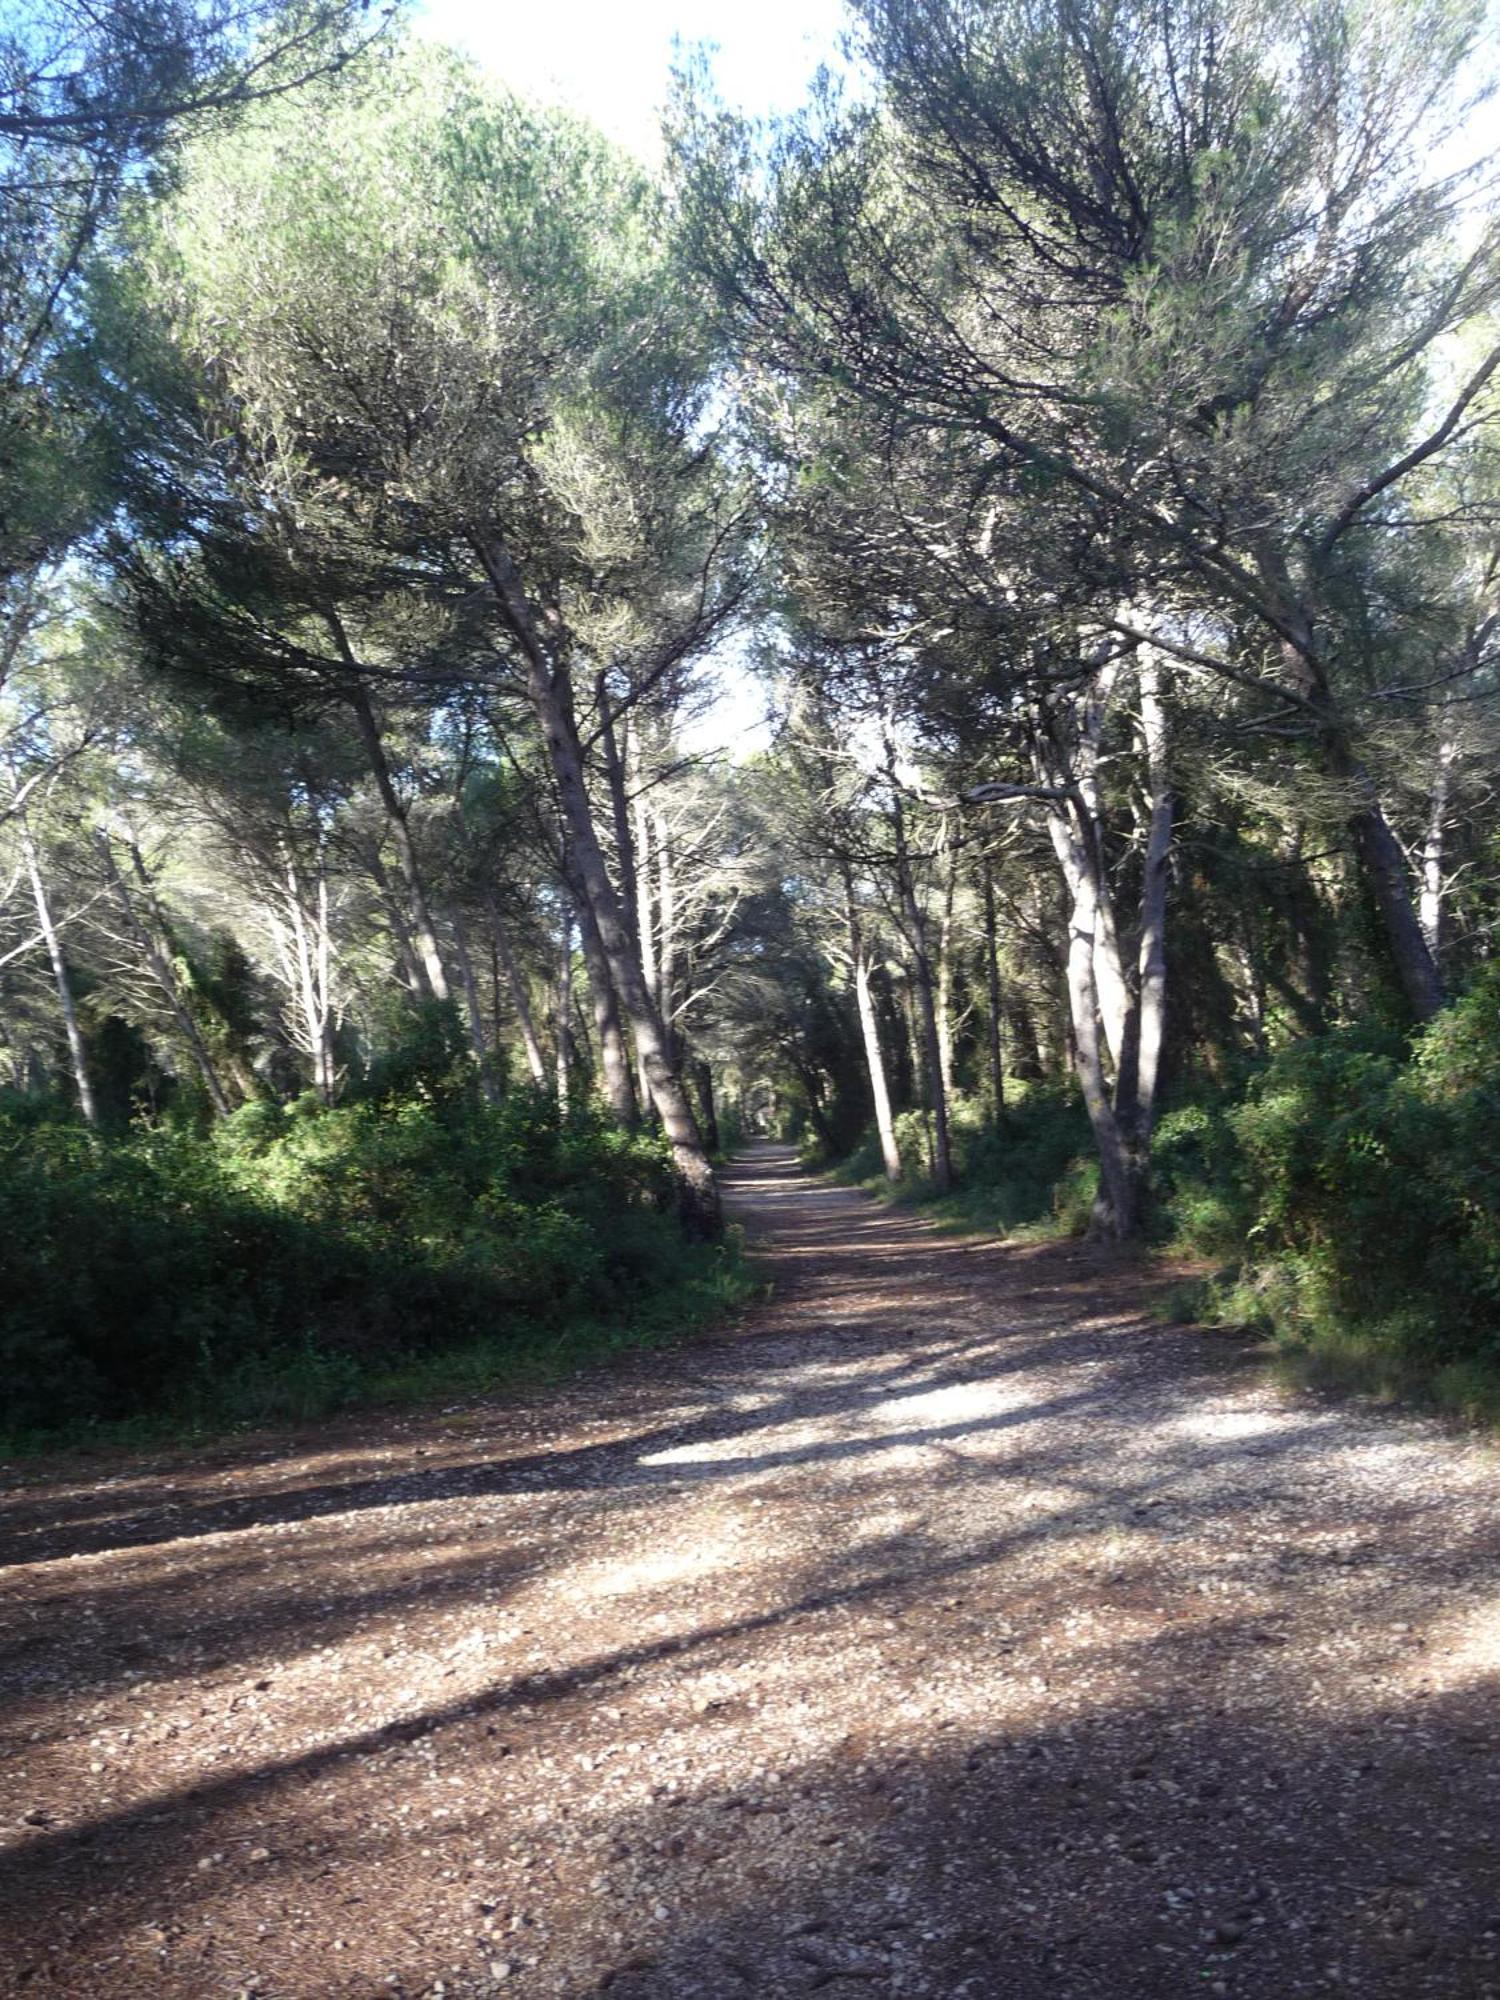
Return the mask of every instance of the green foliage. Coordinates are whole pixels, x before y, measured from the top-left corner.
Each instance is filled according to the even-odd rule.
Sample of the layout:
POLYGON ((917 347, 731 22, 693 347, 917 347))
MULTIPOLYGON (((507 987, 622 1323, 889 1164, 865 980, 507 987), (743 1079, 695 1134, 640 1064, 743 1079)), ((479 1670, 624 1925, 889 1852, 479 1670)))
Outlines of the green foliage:
POLYGON ((951 1195, 933 1198, 928 1163, 930 1144, 926 1115, 918 1110, 901 1113, 894 1122, 904 1175, 894 1191, 884 1179, 878 1136, 871 1129, 839 1167, 839 1178, 922 1203, 941 1220, 958 1227, 993 1230, 1005 1236, 1018 1231, 1075 1234, 1087 1227, 1097 1187, 1097 1169, 1088 1155, 1089 1129, 1083 1107, 1071 1093, 1051 1086, 1017 1084, 998 1124, 978 1101, 956 1098, 949 1110, 956 1183, 951 1195))
POLYGON ((706 1282, 716 1253, 687 1246, 674 1219, 676 1180, 660 1146, 610 1128, 586 1108, 561 1116, 550 1096, 517 1091, 495 1109, 433 1087, 429 1083, 326 1111, 307 1098, 286 1107, 249 1103, 208 1136, 138 1129, 124 1138, 96 1140, 79 1128, 0 1105, 0 1284, 8 1304, 0 1346, 10 1430, 36 1433, 152 1416, 205 1421, 309 1414, 349 1399, 367 1379, 455 1349, 483 1350, 492 1375, 505 1355, 556 1343, 584 1323, 618 1333, 641 1317, 658 1324, 676 1292, 706 1282))
POLYGON ((1242 1152, 1230 1119, 1230 1104, 1221 1094, 1205 1100, 1182 1105, 1167 1113, 1159 1122, 1152 1144, 1153 1216, 1158 1233, 1171 1235, 1195 1252, 1228 1261, 1241 1255, 1253 1217, 1242 1152))
POLYGON ((1066 1234, 1086 1228, 1098 1177, 1089 1156, 1089 1128, 1081 1105, 1071 1092, 1036 1086, 1013 1095, 999 1121, 982 1120, 977 1108, 955 1121, 955 1159, 961 1187, 977 1214, 1003 1233, 1052 1221, 1066 1234))
POLYGON ((429 1103, 447 1101, 473 1087, 462 1023, 456 1003, 428 1001, 418 1004, 406 1003, 381 1045, 354 1097, 380 1105, 404 1098, 415 1098, 429 1103))
POLYGON ((1296 1044, 1275 1057, 1233 1109, 1181 1112, 1163 1122, 1157 1149, 1164 1205, 1184 1243, 1232 1263, 1209 1303, 1220 1316, 1241 1319, 1346 1371, 1356 1354, 1392 1387, 1491 1376, 1500 1368, 1500 1167, 1493 1141, 1500 1124, 1500 969, 1492 967, 1420 1036, 1411 1052, 1369 1030, 1349 1030, 1296 1044))

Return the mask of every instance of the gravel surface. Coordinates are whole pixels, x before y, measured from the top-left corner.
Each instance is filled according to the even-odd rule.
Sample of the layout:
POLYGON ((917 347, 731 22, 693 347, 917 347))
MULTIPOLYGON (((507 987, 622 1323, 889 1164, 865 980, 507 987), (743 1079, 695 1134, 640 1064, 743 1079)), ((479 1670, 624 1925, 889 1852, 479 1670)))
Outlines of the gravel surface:
POLYGON ((1500 1997, 1500 1458, 1428 1422, 1285 1395, 1238 1342, 1155 1323, 1150 1276, 1074 1245, 1024 1249, 961 1241, 797 1174, 789 1148, 760 1147, 732 1175, 731 1202, 769 1262, 773 1294, 730 1332, 525 1402, 362 1421, 200 1453, 10 1469, 0 1493, 0 1992, 102 1999, 308 1996, 976 1996, 1500 1997))

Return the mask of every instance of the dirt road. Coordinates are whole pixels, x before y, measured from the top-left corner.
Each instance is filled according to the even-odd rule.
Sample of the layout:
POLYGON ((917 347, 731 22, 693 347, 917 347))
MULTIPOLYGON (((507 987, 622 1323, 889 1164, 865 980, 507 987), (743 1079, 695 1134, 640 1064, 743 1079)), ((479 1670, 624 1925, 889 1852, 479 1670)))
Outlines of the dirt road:
POLYGON ((774 1294, 730 1333, 515 1406, 351 1422, 316 1436, 8 1478, 0 1502, 0 1991, 67 1996, 631 1996, 1166 1996, 1500 1996, 1500 1460, 1423 1422, 1281 1397, 1235 1344, 1153 1323, 1143 1281, 1071 1246, 1025 1251, 942 1238, 853 1194, 800 1181, 787 1149, 761 1148, 734 1174, 731 1201, 769 1260, 774 1294))

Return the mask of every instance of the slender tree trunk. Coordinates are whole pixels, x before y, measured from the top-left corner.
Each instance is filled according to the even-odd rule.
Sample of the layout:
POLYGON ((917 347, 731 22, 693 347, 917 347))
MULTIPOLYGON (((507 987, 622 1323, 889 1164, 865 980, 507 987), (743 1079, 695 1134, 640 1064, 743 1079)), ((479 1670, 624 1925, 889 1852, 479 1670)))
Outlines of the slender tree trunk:
POLYGON ((363 674, 338 613, 329 610, 325 618, 351 679, 347 696, 391 834, 408 897, 412 928, 428 990, 436 1000, 447 1002, 452 996, 405 808, 394 785, 379 728, 363 674))
POLYGON ((1167 972, 1165 948, 1167 896, 1174 810, 1167 772, 1165 711, 1162 703, 1160 665, 1155 653, 1143 648, 1139 656, 1140 711, 1149 800, 1142 867, 1141 918, 1137 981, 1116 1072, 1115 1115, 1139 1189, 1147 1171, 1165 1023, 1167 972))
POLYGON ((465 1001, 465 1010, 470 1042, 482 1095, 488 1104, 499 1102, 500 1092, 493 1059, 494 1052, 486 1026, 465 923, 461 912, 455 904, 450 912, 455 949, 465 1001))
POLYGON ((789 1052, 792 1065, 802 1083, 809 1118, 827 1156, 834 1153, 834 1135, 824 1101, 822 1087, 815 1068, 797 1051, 793 1050, 789 1052))
POLYGON ((1150 803, 1141 895, 1141 932, 1138 962, 1139 1000, 1139 1038, 1136 1123, 1136 1144, 1147 1147, 1154 1125, 1166 1024, 1168 976, 1166 933, 1171 854, 1175 812, 1167 765, 1167 727, 1162 695, 1160 663, 1154 655, 1143 655, 1140 670, 1140 703, 1150 803))
POLYGON ((663 814, 658 810, 653 817, 658 879, 659 950, 657 972, 657 1000, 673 1063, 681 1061, 680 1038, 675 1027, 677 936, 677 916, 671 833, 663 814))
POLYGON ((939 935, 936 1001, 941 1075, 945 1100, 951 1102, 954 1088, 954 1054, 955 1026, 953 1018, 954 956, 954 912, 957 860, 956 851, 946 839, 945 829, 946 860, 944 870, 942 914, 939 935))
POLYGON ((571 1067, 571 1028, 573 973, 573 922, 570 914, 565 913, 558 974, 555 1019, 555 1061, 556 1093, 560 1108, 566 1111, 569 1103, 571 1067))
POLYGON ((894 1183, 901 1178, 901 1159, 894 1129, 894 1120, 877 1018, 871 988, 869 959, 862 945, 856 943, 854 959, 856 998, 867 1069, 870 1082, 883 1167, 887 1179, 894 1183))
POLYGON ((1136 1220, 1135 1190, 1129 1159, 1114 1116, 1104 1070, 1096 973, 1097 888, 1092 868, 1077 865, 1070 849, 1076 837, 1063 812, 1052 808, 1047 815, 1054 846, 1072 888, 1066 972, 1070 1016, 1075 1046, 1075 1065, 1094 1135, 1101 1168, 1102 1196, 1100 1224, 1122 1240, 1132 1234, 1136 1220))
POLYGON ((628 1049, 622 1027, 617 997, 596 919, 586 896, 571 878, 583 957, 600 1053, 600 1077, 604 1097, 613 1121, 628 1131, 636 1126, 638 1110, 628 1049))
POLYGON ((947 1096, 944 1080, 934 980, 925 919, 916 890, 906 838, 904 814, 898 795, 893 814, 896 850, 896 877, 912 955, 915 990, 919 1013, 923 1059, 933 1124, 932 1177, 937 1191, 948 1192, 953 1179, 947 1096))
POLYGON ((1101 1194, 1094 1226, 1124 1240, 1135 1232, 1139 1215, 1137 1161, 1115 1106, 1135 1102, 1139 1017, 1120 970, 1112 917, 1106 926, 1102 828, 1098 817, 1097 758, 1103 713, 1116 673, 1112 668, 1106 684, 1101 676, 1077 718, 1076 741, 1063 752, 1054 741, 1035 745, 1037 775, 1059 795, 1047 808, 1047 828, 1069 896, 1069 927, 1065 971, 1073 1063, 1093 1131, 1101 1172, 1101 1194), (1103 1059, 1108 1044, 1114 1057, 1115 1096, 1112 1102, 1103 1059), (1110 967, 1108 1006, 1100 988, 1101 972, 1110 967), (1108 1026, 1113 1016, 1117 1041, 1109 1045, 1108 1026))
POLYGON ((1012 1074, 1028 1081, 1039 1081, 1048 1074, 1048 1061, 1037 1028, 1032 1008, 1024 996, 1017 995, 1005 1005, 1007 1038, 1011 1053, 1012 1074))
POLYGON ((39 855, 29 827, 23 815, 20 824, 21 847, 31 886, 39 927, 46 943, 63 1020, 80 1110, 87 1125, 97 1130, 100 1119, 70 977, 46 891, 39 855))
POLYGON ((640 953, 639 922, 639 895, 634 844, 631 829, 627 774, 631 720, 627 714, 624 719, 622 744, 609 704, 605 677, 600 674, 597 685, 597 697, 601 720, 601 741, 604 755, 617 857, 622 915, 640 953))
POLYGON ((509 555, 497 541, 486 537, 476 546, 501 612, 526 661, 528 693, 547 748, 581 883, 593 909, 615 986, 630 1021, 650 1089, 685 1190, 685 1220, 703 1234, 717 1235, 722 1227, 717 1184, 681 1075, 672 1062, 667 1035, 648 991, 596 834, 585 784, 582 756, 566 675, 554 668, 544 652, 531 608, 509 555))
POLYGON ((1005 1109, 1005 1096, 1001 1015, 1002 995, 999 964, 998 929, 991 858, 987 854, 983 858, 981 881, 984 920, 987 1015, 987 1048, 992 1100, 992 1115, 998 1125, 1005 1109))
MULTIPOLYGON (((656 904, 653 879, 650 815, 640 764, 639 732, 636 734, 636 792, 633 804, 634 829, 633 852, 633 873, 636 901, 632 919, 634 940, 646 990, 653 1005, 659 1005, 658 965, 656 953, 656 904)), ((651 1104, 651 1094, 643 1057, 637 1046, 642 1103, 651 1104)))
POLYGON ((890 1182, 900 1181, 901 1161, 894 1130, 894 1121, 883 1050, 871 986, 871 966, 851 880, 845 875, 846 917, 855 982, 856 1001, 884 1171, 890 1182))
POLYGON ((923 1044, 914 975, 903 963, 898 973, 899 993, 894 996, 900 1018, 904 1080, 907 1087, 902 1109, 920 1109, 923 1092, 923 1044))
POLYGON ((285 853, 286 901, 292 936, 295 983, 313 1070, 314 1089, 324 1104, 332 1106, 337 1094, 337 1067, 332 1041, 332 1017, 326 871, 320 854, 315 914, 308 908, 296 859, 288 847, 285 853))
POLYGON ((1106 864, 1098 772, 1104 726, 1122 665, 1116 659, 1099 671, 1075 708, 1076 736, 1073 776, 1078 797, 1082 803, 1079 861, 1092 872, 1096 961, 1095 984, 1110 1065, 1118 1072, 1133 1005, 1119 941, 1106 864))
POLYGON ((504 974, 532 1080, 539 1085, 545 1084, 547 1073, 546 1063, 533 1018, 523 971, 514 949, 497 897, 491 891, 486 894, 486 907, 489 918, 493 948, 504 974))
POLYGON ((693 1064, 693 1073, 699 1101, 701 1120, 706 1143, 713 1154, 720 1152, 721 1142, 715 1097, 714 1080, 711 1066, 705 1058, 697 1057, 693 1064))
POLYGON ((1362 766, 1351 764, 1349 772, 1366 799, 1349 821, 1354 845, 1383 924, 1394 968, 1411 1012, 1419 1024, 1431 1019, 1443 1006, 1444 994, 1435 959, 1425 936, 1411 895, 1406 856, 1386 817, 1369 774, 1362 766))
POLYGON ((1423 845, 1419 918, 1423 935, 1435 964, 1441 964, 1443 921, 1444 863, 1448 811, 1452 782, 1452 767, 1456 752, 1456 744, 1445 723, 1436 752, 1427 823, 1423 845))
POLYGON ((117 864, 109 835, 101 831, 98 842, 123 916, 197 1068, 216 1117, 229 1117, 232 1108, 193 1011, 182 994, 172 962, 171 940, 139 848, 132 835, 129 844, 133 870, 141 888, 148 916, 141 918, 117 864))

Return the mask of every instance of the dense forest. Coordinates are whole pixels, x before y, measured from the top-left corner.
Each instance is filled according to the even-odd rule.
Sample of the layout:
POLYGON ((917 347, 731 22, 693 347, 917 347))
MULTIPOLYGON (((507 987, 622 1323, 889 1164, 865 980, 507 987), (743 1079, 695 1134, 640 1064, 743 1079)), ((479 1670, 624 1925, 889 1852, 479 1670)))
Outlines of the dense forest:
POLYGON ((0 41, 0 1354, 10 1436, 158 1418, 218 1422, 316 1412, 361 1393, 483 1382, 720 1312, 749 1282, 720 1217, 715 1162, 753 1132, 801 1139, 808 1157, 976 1228, 1170 1247, 1188 1276, 1177 1303, 1473 1408, 1500 1403, 1500 827, 1500 210, 1485 150, 1485 21, 1467 1, 852 0, 848 67, 790 121, 763 127, 725 110, 698 64, 678 77, 661 172, 363 8, 38 2, 0 41), (744 754, 706 749, 724 682, 771 719, 744 754))

